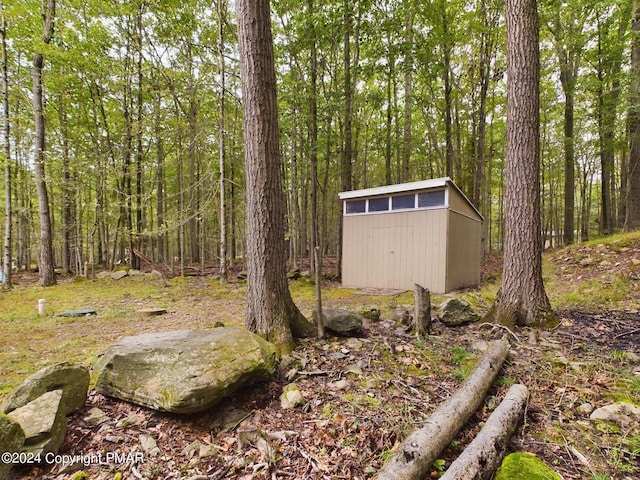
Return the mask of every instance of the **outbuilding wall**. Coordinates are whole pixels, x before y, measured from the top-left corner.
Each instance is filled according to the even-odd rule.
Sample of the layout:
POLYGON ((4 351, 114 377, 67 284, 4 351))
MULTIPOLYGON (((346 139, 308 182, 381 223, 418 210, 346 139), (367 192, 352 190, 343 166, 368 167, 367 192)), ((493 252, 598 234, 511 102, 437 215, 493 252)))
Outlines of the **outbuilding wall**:
MULTIPOLYGON (((435 293, 445 293, 459 288, 475 286, 480 280, 482 217, 452 182, 447 178, 409 184, 407 192, 432 191, 414 187, 435 186, 434 190, 446 189, 445 205, 411 210, 352 214, 343 214, 342 282, 345 287, 360 288, 374 288, 408 290, 417 283, 435 293)), ((364 191, 361 197, 359 191, 340 194, 342 199, 379 198, 383 195, 366 197, 366 193, 402 194, 401 186, 389 186, 364 191)))
POLYGON ((434 209, 406 212, 345 216, 343 226, 344 230, 342 280, 343 286, 363 288, 368 287, 394 289, 412 289, 415 282, 435 292, 445 292, 445 285, 447 256, 446 252, 447 208, 434 209))

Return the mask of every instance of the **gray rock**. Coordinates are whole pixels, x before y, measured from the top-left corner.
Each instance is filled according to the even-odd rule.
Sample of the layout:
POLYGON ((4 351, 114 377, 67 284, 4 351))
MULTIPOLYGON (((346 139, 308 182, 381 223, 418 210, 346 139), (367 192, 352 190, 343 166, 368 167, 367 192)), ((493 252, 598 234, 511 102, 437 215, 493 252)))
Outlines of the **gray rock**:
MULTIPOLYGON (((19 452, 24 443, 25 437, 24 431, 20 425, 6 416, 6 415, 0 412, 0 453, 8 453, 13 454, 19 452)), ((5 463, 0 459, 0 480, 5 479, 12 467, 12 463, 5 463)))
POLYGON ((2 402, 1 410, 8 413, 27 404, 45 393, 56 390, 62 390, 66 416, 83 407, 87 398, 90 375, 88 371, 84 366, 68 362, 61 362, 47 366, 28 378, 2 402))
POLYGON ((593 411, 590 416, 590 420, 601 420, 613 423, 623 428, 627 428, 632 427, 636 429, 640 428, 640 407, 634 404, 626 402, 618 402, 616 403, 604 406, 593 411))
POLYGON ((241 387, 268 379, 276 369, 275 346, 247 330, 235 327, 222 327, 208 330, 186 330, 151 333, 126 338, 99 354, 95 367, 96 390, 101 393, 157 410, 188 414, 206 410, 241 387))
POLYGON ((294 383, 286 385, 280 397, 281 407, 285 409, 291 409, 305 404, 305 400, 300 389, 298 385, 294 383))
POLYGON ((57 453, 64 439, 67 423, 63 397, 63 390, 56 390, 45 393, 29 403, 10 412, 7 416, 22 427, 25 435, 25 439, 22 451, 44 456, 48 453, 57 453))
POLYGON ((110 419, 105 412, 99 408, 93 406, 89 411, 87 416, 83 417, 83 421, 90 426, 95 426, 106 422, 110 419))
MULTIPOLYGON (((361 332, 363 324, 363 318, 358 314, 345 309, 337 309, 327 308, 322 310, 325 328, 330 330, 340 335, 347 336, 351 336, 356 335, 361 332)), ((317 312, 315 309, 312 314, 314 319, 317 323, 317 312)))
POLYGON ((119 280, 127 276, 128 276, 128 272, 125 270, 117 270, 113 272, 111 272, 110 277, 111 278, 114 280, 119 280))
POLYGON ((446 300, 440 305, 440 319, 446 326, 453 327, 462 325, 478 321, 481 317, 476 313, 475 313, 469 303, 465 300, 453 297, 446 300))
POLYGON ((143 450, 150 456, 155 457, 162 453, 161 452, 154 437, 150 435, 146 434, 140 434, 139 437, 139 441, 143 450))
POLYGON ((582 413, 583 414, 588 415, 592 413, 594 409, 591 403, 587 402, 583 403, 577 407, 578 412, 582 413))

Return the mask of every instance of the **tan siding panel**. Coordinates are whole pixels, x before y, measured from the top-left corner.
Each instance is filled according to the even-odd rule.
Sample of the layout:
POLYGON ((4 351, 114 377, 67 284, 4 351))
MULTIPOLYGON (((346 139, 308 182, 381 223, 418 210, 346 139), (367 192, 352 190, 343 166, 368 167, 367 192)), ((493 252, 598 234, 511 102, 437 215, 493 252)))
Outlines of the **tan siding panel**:
POLYGON ((446 291, 467 287, 478 286, 480 279, 481 245, 482 225, 480 221, 474 221, 456 212, 449 211, 448 255, 446 291))
POLYGON ((473 219, 479 219, 477 212, 472 208, 464 197, 454 188, 448 188, 449 196, 449 206, 451 210, 461 213, 473 219))

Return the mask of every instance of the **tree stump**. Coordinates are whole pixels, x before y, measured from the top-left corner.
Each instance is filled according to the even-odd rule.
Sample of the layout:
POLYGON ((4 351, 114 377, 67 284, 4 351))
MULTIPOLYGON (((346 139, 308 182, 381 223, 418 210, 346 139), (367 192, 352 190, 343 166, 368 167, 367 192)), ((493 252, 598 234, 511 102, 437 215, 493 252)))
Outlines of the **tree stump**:
POLYGON ((430 291, 418 284, 414 284, 414 325, 416 333, 418 339, 425 338, 428 336, 431 330, 431 308, 430 291))

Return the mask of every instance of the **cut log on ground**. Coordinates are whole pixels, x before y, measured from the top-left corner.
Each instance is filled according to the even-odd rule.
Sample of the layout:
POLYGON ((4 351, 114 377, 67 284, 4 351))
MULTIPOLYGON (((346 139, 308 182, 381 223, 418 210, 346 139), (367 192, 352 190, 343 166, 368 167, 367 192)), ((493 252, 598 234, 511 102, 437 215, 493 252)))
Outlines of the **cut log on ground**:
POLYGON ((504 338, 491 343, 489 348, 469 377, 455 393, 436 409, 427 420, 424 426, 412 432, 399 446, 390 460, 377 475, 378 480, 420 480, 426 476, 430 467, 440 453, 451 441, 458 431, 478 408, 482 403, 486 393, 497 376, 509 352, 509 342, 504 338))
POLYGON ((504 456, 508 442, 523 417, 529 394, 527 387, 519 383, 511 386, 502 402, 491 415, 480 432, 461 454, 450 466, 440 480, 480 480, 490 478, 495 472, 504 456))

